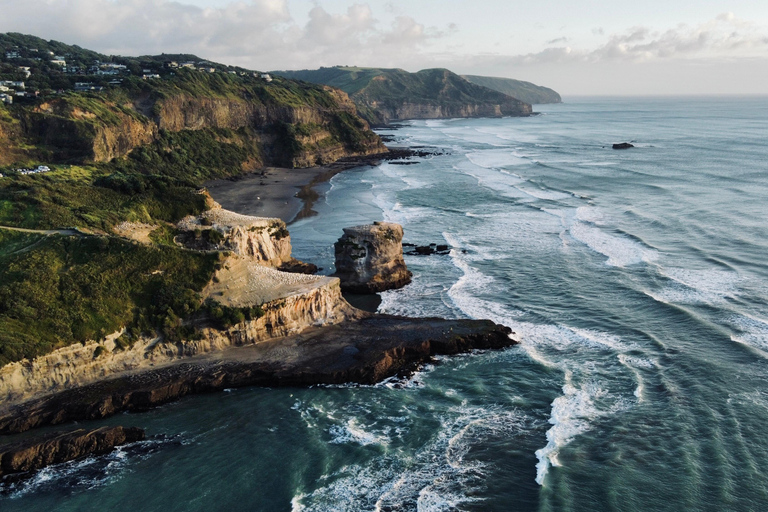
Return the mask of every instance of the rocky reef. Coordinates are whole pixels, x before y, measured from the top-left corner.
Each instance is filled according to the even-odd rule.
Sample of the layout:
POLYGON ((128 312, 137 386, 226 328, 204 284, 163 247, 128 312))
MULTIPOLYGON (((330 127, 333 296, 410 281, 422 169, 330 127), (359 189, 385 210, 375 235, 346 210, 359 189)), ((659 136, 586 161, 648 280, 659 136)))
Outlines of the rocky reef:
POLYGON ((109 452, 118 446, 144 440, 145 432, 142 428, 117 426, 115 427, 104 427, 93 430, 81 429, 64 433, 59 432, 48 434, 44 436, 20 441, 0 447, 0 476, 4 480, 10 476, 17 478, 29 475, 33 472, 49 465, 71 461, 91 455, 101 455, 109 452))
POLYGON ((407 270, 403 257, 402 241, 403 237, 403 228, 400 224, 384 222, 374 222, 373 224, 344 228, 344 235, 334 244, 336 271, 335 276, 340 277, 342 289, 353 293, 375 293, 390 289, 400 288, 411 282, 412 273, 407 270))

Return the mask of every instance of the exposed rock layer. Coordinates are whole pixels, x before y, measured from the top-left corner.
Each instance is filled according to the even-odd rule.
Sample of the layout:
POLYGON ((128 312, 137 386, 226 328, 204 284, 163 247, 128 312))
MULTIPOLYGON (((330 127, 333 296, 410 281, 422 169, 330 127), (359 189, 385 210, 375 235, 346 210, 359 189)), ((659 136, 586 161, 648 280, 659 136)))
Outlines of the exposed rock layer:
POLYGON ((340 278, 342 289, 355 293, 375 293, 404 286, 411 281, 412 273, 407 270, 403 257, 402 241, 404 228, 397 223, 375 222, 374 224, 344 228, 344 235, 334 244, 335 254, 336 276, 340 278))
POLYGON ((338 323, 347 318, 355 318, 359 313, 342 299, 338 279, 324 278, 324 282, 306 292, 276 299, 262 306, 265 315, 257 319, 242 322, 224 330, 207 327, 201 329, 201 339, 173 343, 157 338, 139 338, 132 347, 120 350, 114 341, 121 333, 115 333, 102 342, 71 345, 32 360, 12 363, 0 368, 0 403, 7 405, 41 394, 57 392, 89 384, 127 372, 145 371, 193 356, 221 350, 228 347, 250 344, 300 332, 310 326, 338 323), (96 358, 97 351, 102 353, 96 358))
POLYGON ((371 384, 412 369, 437 354, 453 354, 478 349, 496 349, 516 344, 509 329, 489 321, 428 319, 413 319, 383 315, 374 315, 355 321, 307 331, 299 335, 216 353, 198 359, 97 383, 0 409, 0 433, 7 434, 21 432, 40 426, 78 420, 103 418, 121 411, 141 411, 195 393, 211 392, 234 387, 254 385, 273 386, 300 386, 316 384, 358 383, 371 384))
POLYGON ((35 471, 49 465, 71 461, 91 455, 99 455, 107 453, 116 447, 125 444, 140 441, 145 438, 145 431, 141 428, 116 426, 118 427, 104 427, 90 431, 83 429, 65 433, 56 432, 39 438, 29 439, 5 446, 0 446, 0 477, 22 473, 27 473, 35 471))

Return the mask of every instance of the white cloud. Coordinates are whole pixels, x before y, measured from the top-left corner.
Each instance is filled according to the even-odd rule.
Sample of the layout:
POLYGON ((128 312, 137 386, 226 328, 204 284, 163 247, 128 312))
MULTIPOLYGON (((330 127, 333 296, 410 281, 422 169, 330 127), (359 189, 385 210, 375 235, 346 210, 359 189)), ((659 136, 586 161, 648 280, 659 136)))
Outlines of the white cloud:
POLYGON ((446 32, 430 28, 405 15, 397 15, 390 26, 382 26, 368 4, 353 4, 342 14, 329 13, 319 3, 310 9, 307 23, 300 27, 291 16, 287 0, 237 0, 216 8, 203 8, 168 0, 30 0, 20 1, 0 0, 0 31, 30 32, 46 39, 54 39, 107 53, 129 55, 164 53, 194 53, 205 58, 261 69, 309 67, 359 61, 372 65, 399 65, 397 61, 404 54, 415 55, 431 40, 456 31, 455 26, 446 27, 446 32))

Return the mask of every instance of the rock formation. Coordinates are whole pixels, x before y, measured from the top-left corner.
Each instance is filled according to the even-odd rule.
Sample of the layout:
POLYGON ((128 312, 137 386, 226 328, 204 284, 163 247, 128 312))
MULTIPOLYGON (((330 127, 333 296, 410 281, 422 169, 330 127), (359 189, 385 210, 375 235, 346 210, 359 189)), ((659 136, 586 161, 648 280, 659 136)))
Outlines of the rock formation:
POLYGON ((622 142, 624 143, 616 143, 612 145, 613 150, 614 149, 627 149, 632 148, 635 146, 633 144, 626 142, 622 142))
POLYGON ((143 411, 190 394, 220 391, 227 388, 247 386, 298 386, 351 383, 373 384, 391 376, 407 374, 436 355, 449 355, 480 349, 500 349, 518 343, 510 329, 487 320, 448 320, 436 318, 409 318, 386 315, 366 315, 360 319, 320 329, 310 329, 296 336, 286 337, 218 353, 214 356, 199 358, 121 375, 82 387, 44 396, 14 405, 0 404, 0 434, 18 433, 42 426, 106 417, 122 411, 143 411))
POLYGON ((99 455, 107 453, 116 447, 125 444, 140 441, 145 438, 145 430, 135 427, 125 428, 121 426, 115 427, 104 427, 90 431, 83 429, 65 433, 57 432, 38 438, 27 439, 13 444, 0 447, 0 477, 22 473, 29 473, 40 469, 46 466, 78 459, 91 455, 99 455))
POLYGON ((336 276, 340 278, 342 290, 358 293, 375 293, 390 289, 400 288, 411 282, 412 273, 405 266, 402 247, 403 229, 399 224, 383 222, 374 222, 373 224, 344 228, 344 234, 335 244, 336 276))

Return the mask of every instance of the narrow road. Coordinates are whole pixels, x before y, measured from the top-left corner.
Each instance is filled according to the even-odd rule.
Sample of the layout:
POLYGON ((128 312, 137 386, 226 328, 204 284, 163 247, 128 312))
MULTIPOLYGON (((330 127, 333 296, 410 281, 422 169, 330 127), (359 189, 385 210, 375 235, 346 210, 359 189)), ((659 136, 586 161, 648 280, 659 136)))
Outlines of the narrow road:
POLYGON ((46 235, 52 235, 75 236, 84 236, 84 234, 74 229, 46 230, 38 230, 5 226, 0 226, 0 229, 10 230, 14 231, 46 235))

